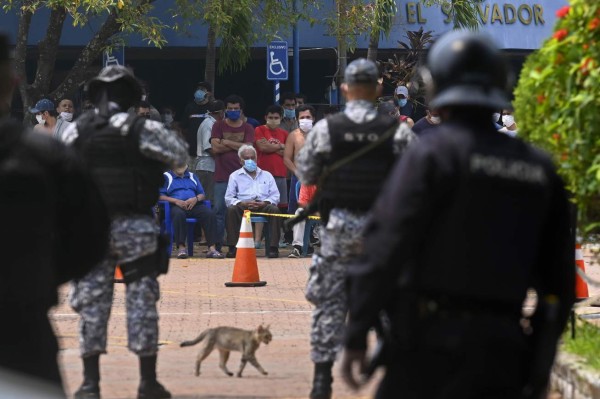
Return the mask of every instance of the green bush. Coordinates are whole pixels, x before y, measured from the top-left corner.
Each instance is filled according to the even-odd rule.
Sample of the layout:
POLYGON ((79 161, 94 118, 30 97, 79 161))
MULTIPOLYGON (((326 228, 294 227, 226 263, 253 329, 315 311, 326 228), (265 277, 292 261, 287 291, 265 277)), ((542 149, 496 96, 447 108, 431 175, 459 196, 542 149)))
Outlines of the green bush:
POLYGON ((515 93, 514 107, 520 135, 548 151, 553 155, 559 171, 578 206, 580 232, 585 235, 600 230, 600 149, 600 1, 571 0, 569 5, 556 12, 558 17, 553 36, 545 41, 542 47, 528 57, 523 67, 515 93))

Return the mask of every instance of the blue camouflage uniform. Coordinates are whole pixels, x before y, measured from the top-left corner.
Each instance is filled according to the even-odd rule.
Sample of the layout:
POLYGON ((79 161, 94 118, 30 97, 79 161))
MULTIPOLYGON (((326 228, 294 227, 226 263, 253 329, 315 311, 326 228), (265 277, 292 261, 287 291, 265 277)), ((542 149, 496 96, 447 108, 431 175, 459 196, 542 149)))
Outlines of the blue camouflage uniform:
MULTIPOLYGON (((334 362, 342 342, 347 311, 347 297, 345 289, 346 269, 351 260, 361 254, 363 241, 362 234, 368 216, 368 212, 361 212, 335 207, 331 211, 326 225, 321 231, 321 244, 320 253, 313 255, 306 291, 306 298, 316 306, 312 314, 311 341, 311 358, 314 363, 334 362)), ((321 120, 315 125, 306 138, 306 143, 297 156, 297 171, 302 184, 316 184, 329 162, 329 157, 332 151, 331 140, 327 120, 321 120)), ((364 100, 347 102, 344 114, 355 123, 363 123, 373 120, 378 113, 372 102, 364 100)), ((394 152, 398 155, 402 153, 409 143, 415 140, 415 136, 406 124, 400 124, 394 136, 394 152)))
MULTIPOLYGON (((79 328, 80 346, 82 357, 106 353, 108 319, 110 315, 113 295, 113 279, 116 265, 127 263, 156 252, 159 228, 155 220, 149 215, 114 216, 111 223, 110 254, 86 276, 71 283, 70 302, 72 307, 81 317, 79 328)), ((126 285, 126 298, 128 341, 128 348, 139 356, 152 356, 158 352, 158 314, 156 303, 159 299, 159 285, 155 275, 148 275, 126 285)), ((164 163, 166 169, 178 164, 184 163, 187 158, 187 146, 181 138, 158 122, 146 119, 140 137, 139 148, 142 155, 150 159, 164 163)), ((67 144, 72 144, 78 136, 77 123, 73 123, 64 133, 62 139, 67 144)), ((110 117, 108 122, 119 129, 128 119, 128 113, 118 112, 110 117)))

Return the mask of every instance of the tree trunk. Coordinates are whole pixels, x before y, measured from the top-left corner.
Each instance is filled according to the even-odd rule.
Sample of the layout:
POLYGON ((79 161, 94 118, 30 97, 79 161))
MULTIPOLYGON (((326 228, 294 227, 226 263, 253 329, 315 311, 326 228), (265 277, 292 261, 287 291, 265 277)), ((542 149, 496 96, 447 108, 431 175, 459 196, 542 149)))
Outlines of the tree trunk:
MULTIPOLYGON (((66 10, 63 6, 52 9, 49 19, 49 23, 44 38, 39 42, 38 47, 39 53, 35 78, 30 88, 32 92, 39 92, 43 96, 48 94, 52 79, 63 26, 66 16, 66 10)), ((55 102, 59 98, 50 98, 55 102)))
POLYGON ((215 84, 216 62, 216 31, 212 23, 209 27, 208 32, 206 53, 205 68, 205 75, 204 80, 212 86, 213 90, 213 95, 216 91, 215 84))
MULTIPOLYGON (((21 97, 24 111, 29 109, 31 102, 30 98, 27 92, 28 82, 27 84, 26 68, 27 46, 32 14, 21 9, 19 14, 18 31, 16 39, 16 43, 14 56, 13 69, 15 75, 19 80, 19 90, 21 97)), ((30 0, 23 3, 23 7, 27 5, 32 2, 30 0)))
POLYGON ((375 62, 377 61, 378 50, 379 40, 380 35, 379 32, 371 31, 368 50, 367 57, 367 59, 372 61, 375 62))

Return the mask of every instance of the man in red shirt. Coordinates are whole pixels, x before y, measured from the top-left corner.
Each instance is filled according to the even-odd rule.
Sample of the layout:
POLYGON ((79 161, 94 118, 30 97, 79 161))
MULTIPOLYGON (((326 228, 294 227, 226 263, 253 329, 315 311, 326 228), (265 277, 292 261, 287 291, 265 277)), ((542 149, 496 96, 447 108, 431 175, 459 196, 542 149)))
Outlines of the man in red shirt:
POLYGON ((217 219, 217 250, 219 250, 224 237, 225 227, 225 217, 227 210, 225 203, 225 194, 230 174, 241 166, 237 152, 240 147, 245 144, 252 145, 254 141, 254 131, 251 125, 244 122, 242 116, 245 103, 243 99, 236 95, 231 95, 224 99, 225 107, 225 118, 215 123, 212 129, 210 142, 214 156, 215 163, 214 186, 214 203, 213 207, 215 211, 217 219))
MULTIPOLYGON (((265 116, 266 125, 258 126, 255 130, 255 146, 257 150, 258 158, 258 167, 271 173, 274 178, 280 194, 280 204, 288 204, 287 173, 287 169, 284 163, 283 158, 286 140, 288 136, 288 132, 280 127, 281 122, 283 115, 283 108, 278 105, 271 105, 266 109, 265 116)), ((262 226, 257 226, 256 233, 256 239, 257 247, 259 247, 262 234, 262 226)))

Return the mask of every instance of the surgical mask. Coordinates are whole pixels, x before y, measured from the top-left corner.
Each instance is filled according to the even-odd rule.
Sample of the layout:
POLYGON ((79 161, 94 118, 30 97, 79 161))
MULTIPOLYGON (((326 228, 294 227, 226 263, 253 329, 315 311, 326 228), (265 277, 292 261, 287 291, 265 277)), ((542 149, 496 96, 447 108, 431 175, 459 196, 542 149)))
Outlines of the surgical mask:
POLYGON ((430 118, 430 122, 434 124, 439 124, 441 122, 441 118, 438 116, 431 116, 430 118))
POLYGON ((266 125, 271 128, 274 129, 280 126, 281 120, 279 119, 275 119, 277 120, 267 120, 266 125))
POLYGON ((194 96, 195 101, 200 102, 204 101, 207 93, 204 91, 199 89, 195 91, 194 96))
POLYGON ((246 159, 248 160, 244 160, 244 169, 249 172, 255 172, 257 168, 257 165, 255 161, 251 159, 246 159))
POLYGON ((510 115, 503 115, 502 117, 502 121, 504 125, 504 126, 509 127, 515 124, 514 116, 510 115))
POLYGON ((60 117, 66 121, 71 122, 73 118, 73 113, 63 112, 61 112, 60 115, 60 117))
POLYGON ((173 115, 171 114, 165 114, 164 116, 164 120, 166 124, 171 124, 173 121, 173 115))
POLYGON ((401 99, 397 99, 397 105, 400 107, 404 107, 407 103, 408 100, 405 98, 401 99))
POLYGON ((295 110, 293 109, 286 109, 288 108, 284 109, 284 117, 290 119, 294 119, 296 116, 295 110))
POLYGON ((231 120, 232 121, 236 121, 240 118, 241 114, 241 110, 226 110, 225 114, 226 118, 231 120))
POLYGON ((494 113, 492 117, 492 119, 494 123, 498 123, 498 120, 499 122, 501 116, 500 113, 494 113))
POLYGON ((44 124, 46 122, 43 119, 42 115, 36 115, 36 119, 39 125, 40 124, 44 124))
POLYGON ((313 120, 309 119, 302 119, 300 120, 299 121, 299 127, 302 131, 307 132, 311 130, 313 126, 313 120))

